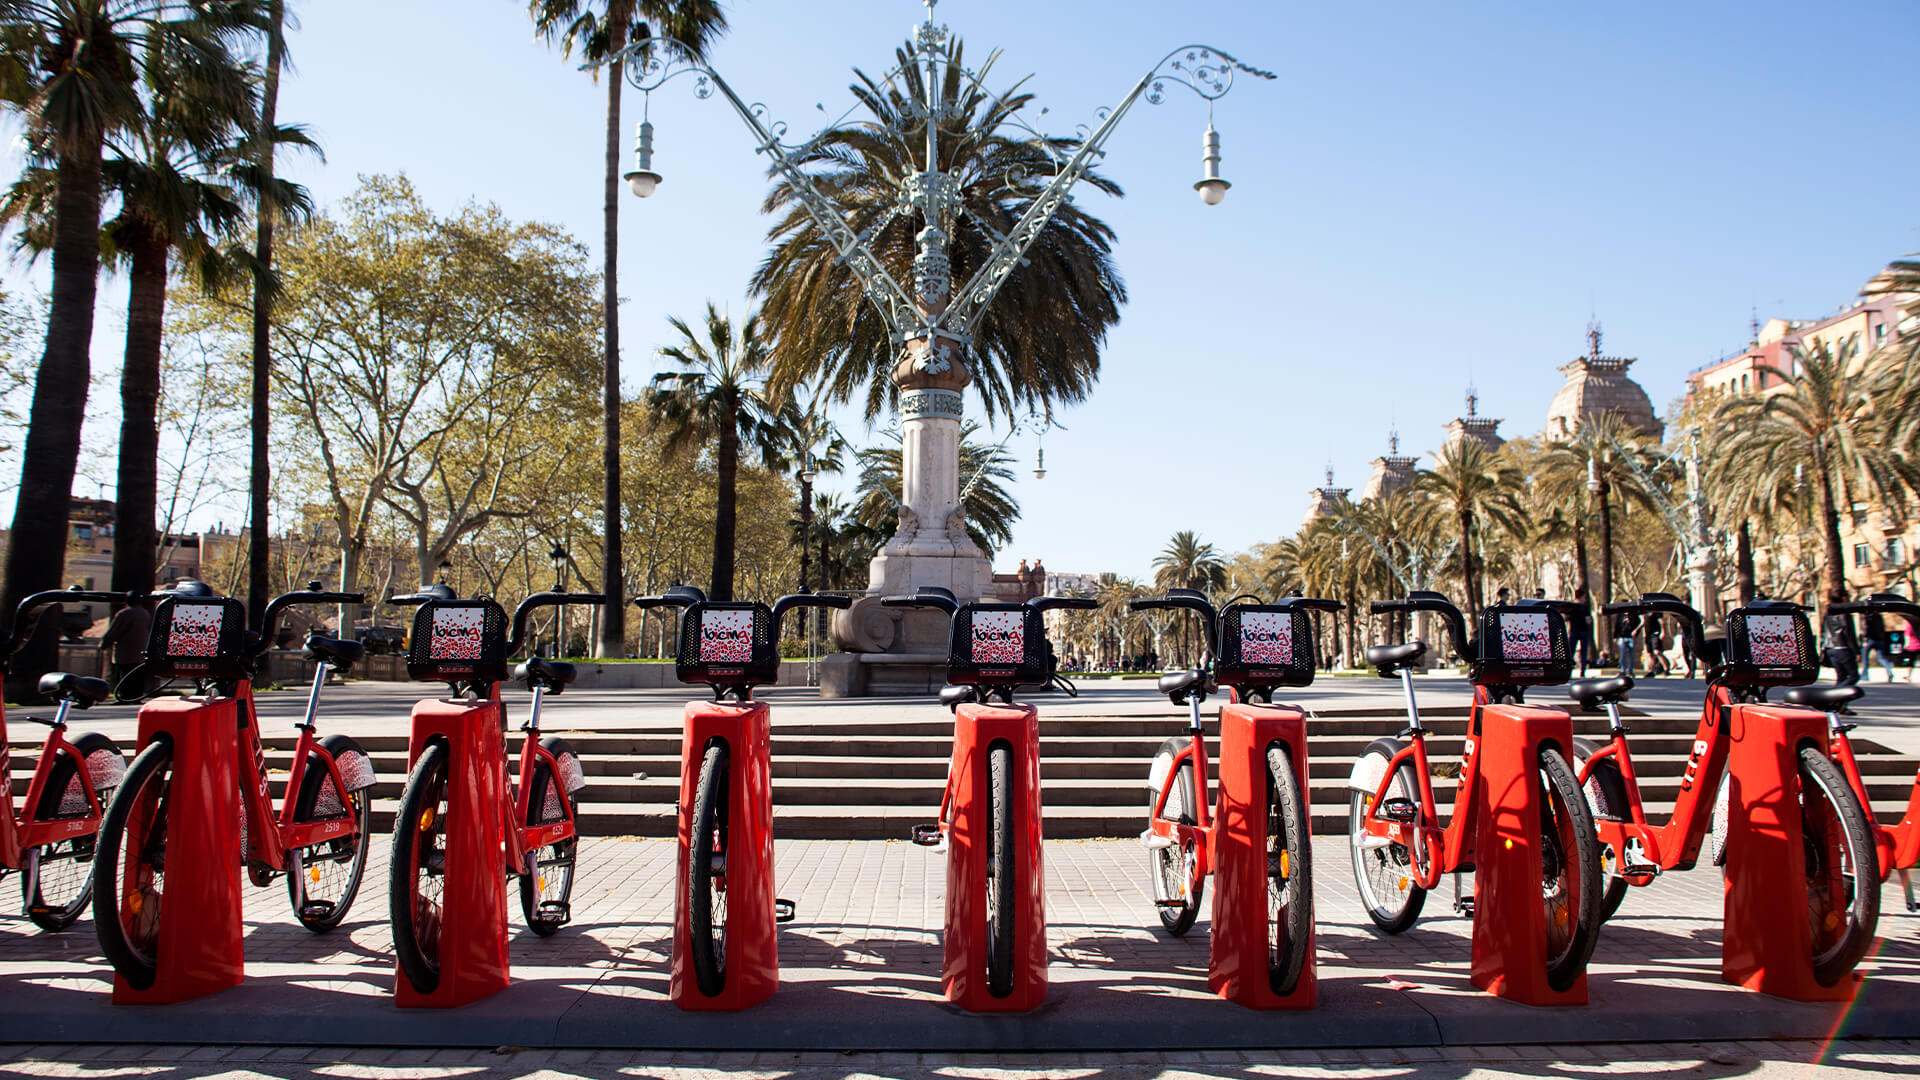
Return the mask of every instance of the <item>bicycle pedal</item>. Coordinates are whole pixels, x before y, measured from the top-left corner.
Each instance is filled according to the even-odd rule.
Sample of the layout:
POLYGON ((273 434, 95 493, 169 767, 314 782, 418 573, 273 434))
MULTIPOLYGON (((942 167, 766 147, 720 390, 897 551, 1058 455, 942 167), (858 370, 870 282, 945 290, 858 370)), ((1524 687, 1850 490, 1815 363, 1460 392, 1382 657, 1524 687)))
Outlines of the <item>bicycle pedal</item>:
POLYGON ((301 905, 299 913, 302 918, 324 918, 331 914, 335 907, 333 902, 325 900, 310 900, 301 905))
POLYGON ((1418 818, 1418 809, 1411 800, 1403 798, 1391 798, 1383 801, 1375 812, 1376 817, 1399 824, 1413 824, 1418 818))
POLYGON ((571 921, 570 904, 565 901, 549 900, 540 902, 537 907, 536 911, 541 921, 546 922, 564 924, 571 921))
POLYGON ((793 921, 797 916, 796 906, 793 900, 776 898, 774 902, 774 911, 776 923, 784 923, 793 921))
POLYGON ((1475 898, 1471 895, 1457 898, 1453 903, 1454 911, 1460 915, 1472 917, 1475 907, 1475 898))
POLYGON ((1189 902, 1184 898, 1177 899, 1161 899, 1154 901, 1157 907, 1175 910, 1184 909, 1189 902))
POLYGON ((911 841, 917 845, 929 847, 940 846, 943 842, 943 829, 938 825, 914 825, 911 831, 911 841))
POLYGON ((1174 846, 1174 840, 1170 837, 1155 833, 1151 829, 1141 832, 1139 839, 1143 846, 1150 850, 1160 850, 1174 846))

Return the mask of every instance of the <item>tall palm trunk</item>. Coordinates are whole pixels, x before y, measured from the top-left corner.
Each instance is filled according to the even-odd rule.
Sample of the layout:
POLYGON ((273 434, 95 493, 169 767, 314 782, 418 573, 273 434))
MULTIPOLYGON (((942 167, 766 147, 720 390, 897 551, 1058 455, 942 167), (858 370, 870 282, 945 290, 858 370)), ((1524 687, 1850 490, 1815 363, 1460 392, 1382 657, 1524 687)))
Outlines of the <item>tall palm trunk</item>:
POLYGON ((149 230, 129 247, 131 256, 127 330, 121 386, 122 420, 118 458, 115 527, 111 588, 116 591, 150 592, 155 585, 158 422, 162 341, 168 265, 168 245, 149 230))
POLYGON ((1573 527, 1573 536, 1577 594, 1590 602, 1592 595, 1589 562, 1589 556, 1584 517, 1576 512, 1573 527))
POLYGON ((811 479, 803 476, 800 481, 801 493, 800 505, 801 511, 801 558, 799 572, 798 592, 805 593, 809 591, 810 552, 811 548, 809 541, 812 518, 811 491, 811 479))
POLYGON ((1743 519, 1736 534, 1736 584, 1739 605, 1744 608, 1752 603, 1756 589, 1756 576, 1750 523, 1743 519))
POLYGON ((736 521, 735 506, 739 448, 738 407, 729 400, 719 434, 718 461, 718 492, 712 562, 712 575, 709 592, 712 599, 725 601, 732 599, 736 521))
MULTIPOLYGON (((89 351, 96 295, 99 254, 101 147, 97 142, 61 156, 57 173, 50 313, 43 355, 37 373, 0 603, 0 609, 10 616, 25 595, 60 586, 66 556, 72 483, 76 469, 89 380, 89 351)), ((14 701, 37 697, 36 676, 55 667, 56 637, 46 633, 32 652, 17 659, 6 681, 6 695, 14 701)))
MULTIPOLYGON (((603 592, 606 597, 595 654, 603 657, 624 655, 625 647, 622 503, 620 485, 621 404, 617 269, 621 142, 621 89, 624 81, 619 66, 608 69, 603 188, 603 419, 603 592)), ((634 8, 628 0, 608 4, 606 15, 610 54, 616 53, 628 43, 634 8)))
MULTIPOLYGON (((256 261, 252 318, 251 446, 247 600, 250 623, 259 624, 270 598, 270 542, 268 512, 270 499, 270 335, 271 275, 275 221, 280 209, 273 201, 274 145, 278 83, 284 55, 284 0, 270 0, 267 61, 262 91, 256 165, 260 171, 261 196, 257 209, 256 261)), ((342 626, 341 634, 349 634, 352 628, 342 626)))
POLYGON ((1831 603, 1844 602, 1847 598, 1842 544, 1839 531, 1840 513, 1833 494, 1828 462, 1823 455, 1816 453, 1813 459, 1814 480, 1819 489, 1823 547, 1826 565, 1824 575, 1827 601, 1831 603))
POLYGON ((1460 531, 1460 554, 1464 593, 1469 606, 1469 619, 1476 619, 1480 606, 1480 595, 1474 569, 1472 537, 1473 517, 1472 511, 1462 510, 1458 516, 1460 531))
POLYGON ((1603 606, 1612 601, 1612 527, 1609 484, 1603 480, 1597 493, 1597 505, 1599 521, 1599 544, 1600 548, 1599 571, 1600 601, 1603 606))

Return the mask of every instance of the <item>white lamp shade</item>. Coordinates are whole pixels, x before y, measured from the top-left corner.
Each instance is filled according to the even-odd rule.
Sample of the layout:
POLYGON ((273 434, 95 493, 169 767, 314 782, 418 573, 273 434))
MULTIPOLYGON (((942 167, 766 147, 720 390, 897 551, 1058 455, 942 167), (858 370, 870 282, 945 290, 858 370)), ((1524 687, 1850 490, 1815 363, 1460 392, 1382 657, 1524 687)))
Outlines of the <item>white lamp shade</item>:
POLYGON ((1218 205, 1223 201, 1230 186, 1230 182, 1217 178, 1209 178, 1199 182, 1194 185, 1202 201, 1207 205, 1218 205))
POLYGON ((646 198, 651 196, 662 179, 658 174, 650 171, 637 171, 625 175, 632 191, 637 197, 646 198))

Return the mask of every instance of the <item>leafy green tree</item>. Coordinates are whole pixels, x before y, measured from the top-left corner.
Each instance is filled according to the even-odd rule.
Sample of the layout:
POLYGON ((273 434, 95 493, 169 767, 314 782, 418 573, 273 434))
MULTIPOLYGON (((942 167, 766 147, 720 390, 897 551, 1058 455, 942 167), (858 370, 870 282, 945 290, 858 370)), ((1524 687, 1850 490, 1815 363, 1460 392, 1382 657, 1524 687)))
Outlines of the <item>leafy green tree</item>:
MULTIPOLYGON (((567 58, 577 51, 588 64, 603 64, 618 56, 633 43, 642 43, 611 71, 606 71, 606 117, 604 141, 602 319, 603 373, 603 532, 606 538, 603 585, 609 600, 601 615, 599 655, 619 655, 624 651, 625 585, 620 497, 621 397, 617 280, 618 216, 622 170, 621 92, 625 73, 641 71, 656 54, 655 27, 669 53, 701 58, 710 44, 728 28, 718 0, 529 0, 528 10, 538 33, 551 44, 558 42, 567 58)), ((604 69, 594 67, 594 78, 600 78, 604 69)))
MULTIPOLYGON (((1197 589, 1211 596, 1226 587, 1228 582, 1226 562, 1210 543, 1203 543, 1193 531, 1185 530, 1175 533, 1161 553, 1154 558, 1155 585, 1162 593, 1171 588, 1197 589)), ((1178 663, 1185 667, 1193 643, 1190 632, 1193 619, 1181 618, 1175 621, 1178 663)))
POLYGON ((1460 569, 1469 618, 1476 617, 1482 604, 1481 583, 1477 574, 1476 541, 1477 526, 1484 522, 1509 531, 1519 530, 1521 522, 1518 494, 1524 478, 1506 455, 1490 450, 1476 440, 1463 437, 1439 451, 1434 468, 1418 470, 1411 490, 1426 498, 1427 519, 1437 528, 1441 519, 1450 523, 1458 535, 1460 569))
MULTIPOLYGON (((989 307, 967 360, 989 416, 1083 400, 1098 377, 1100 348, 1127 295, 1110 253, 1113 230, 1068 197, 989 307)), ((816 379, 837 402, 861 398, 866 417, 875 418, 893 402, 893 375, 901 354, 854 274, 805 210, 789 181, 777 181, 764 207, 780 216, 769 234, 774 246, 752 280, 770 330, 778 337, 774 374, 781 385, 816 379)), ((852 91, 866 117, 825 131, 799 156, 815 190, 837 205, 850 228, 864 236, 880 263, 899 281, 910 280, 917 235, 930 224, 898 198, 900 179, 925 169, 925 73, 902 48, 899 71, 882 83, 858 70, 852 91)), ((1015 87, 996 97, 960 75, 960 44, 940 90, 943 117, 938 165, 956 180, 963 208, 954 221, 936 223, 947 235, 955 284, 966 282, 1057 172, 1055 154, 1071 153, 1072 141, 1055 139, 1042 146, 1020 129, 1032 95, 1015 87)), ((1118 197, 1119 186, 1090 171, 1084 181, 1094 189, 1118 197)), ((991 57, 980 72, 983 80, 994 66, 991 57)))
POLYGON ((800 548, 798 591, 805 592, 810 588, 811 519, 813 511, 813 481, 822 473, 837 474, 845 467, 845 458, 852 448, 829 417, 825 400, 821 395, 796 388, 779 399, 769 440, 776 453, 775 465, 781 472, 796 476, 800 490, 798 519, 795 523, 795 538, 800 548))
MULTIPOLYGON (((971 421, 961 426, 958 469, 962 484, 961 504, 969 537, 988 557, 1011 541, 1013 527, 1019 516, 1019 505, 1004 485, 1013 480, 1012 459, 1002 446, 973 441, 980 427, 971 421)), ((899 492, 903 491, 902 446, 898 434, 889 434, 889 442, 859 450, 855 458, 860 471, 855 493, 854 519, 882 544, 898 530, 899 492)))
POLYGON ((737 486, 742 444, 770 468, 779 458, 777 406, 769 400, 764 379, 769 366, 771 343, 764 337, 759 316, 750 314, 736 334, 732 321, 709 302, 705 322, 705 340, 677 316, 668 320, 682 340, 659 351, 661 356, 687 369, 655 375, 644 399, 654 427, 666 434, 668 448, 680 453, 712 443, 718 468, 717 513, 712 546, 712 569, 708 594, 715 600, 733 600, 737 486))

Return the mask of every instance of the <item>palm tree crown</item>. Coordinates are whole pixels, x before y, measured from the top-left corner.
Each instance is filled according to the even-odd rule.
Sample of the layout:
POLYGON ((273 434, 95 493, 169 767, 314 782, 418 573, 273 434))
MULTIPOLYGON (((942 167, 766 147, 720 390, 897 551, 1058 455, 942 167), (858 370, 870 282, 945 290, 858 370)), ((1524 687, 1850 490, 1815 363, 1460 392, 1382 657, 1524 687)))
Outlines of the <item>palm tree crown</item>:
POLYGON ((1488 449, 1476 439, 1462 438, 1449 444, 1438 453, 1434 468, 1418 470, 1412 490, 1430 497, 1426 507, 1436 528, 1443 519, 1457 531, 1462 582, 1471 618, 1482 605, 1476 550, 1476 529, 1483 521, 1513 533, 1523 527, 1517 493, 1523 478, 1505 454, 1488 449))

